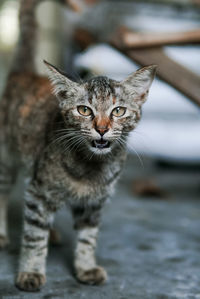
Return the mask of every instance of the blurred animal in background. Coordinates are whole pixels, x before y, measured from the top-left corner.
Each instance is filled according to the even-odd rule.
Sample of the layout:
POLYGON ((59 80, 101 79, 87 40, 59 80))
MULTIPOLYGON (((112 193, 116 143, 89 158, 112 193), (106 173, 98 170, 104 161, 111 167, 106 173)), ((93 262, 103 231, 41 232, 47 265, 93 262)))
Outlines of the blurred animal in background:
MULTIPOLYGON (((71 209, 74 220, 74 226, 77 231, 77 240, 74 263, 77 279, 83 283, 92 284, 101 284, 107 279, 106 271, 96 263, 95 254, 96 240, 101 209, 107 198, 111 196, 122 169, 126 156, 126 140, 129 132, 135 128, 141 116, 142 104, 146 101, 149 90, 155 74, 156 66, 152 65, 142 68, 120 82, 104 77, 96 77, 84 82, 75 82, 71 80, 61 71, 49 63, 45 62, 50 80, 36 74, 34 62, 34 56, 36 44, 36 30, 35 9, 40 0, 21 0, 20 17, 20 28, 21 32, 17 50, 0 106, 0 247, 4 247, 8 242, 6 214, 7 201, 18 170, 23 168, 26 185, 24 211, 24 223, 18 274, 16 278, 16 286, 20 289, 27 291, 36 291, 46 282, 45 267, 49 234, 55 213, 64 203, 71 209)), ((62 0, 62 3, 75 2, 62 0)))

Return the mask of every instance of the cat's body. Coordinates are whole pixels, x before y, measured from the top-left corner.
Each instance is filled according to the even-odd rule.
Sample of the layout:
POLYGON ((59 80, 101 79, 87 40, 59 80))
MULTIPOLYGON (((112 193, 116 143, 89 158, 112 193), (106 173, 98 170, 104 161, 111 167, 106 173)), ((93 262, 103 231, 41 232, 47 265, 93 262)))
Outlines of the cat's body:
POLYGON ((126 157, 125 144, 128 132, 135 128, 140 117, 141 105, 145 100, 155 72, 155 66, 143 68, 122 82, 118 82, 104 77, 97 77, 83 83, 76 83, 70 80, 62 73, 50 64, 46 63, 52 83, 46 78, 38 76, 34 71, 32 41, 29 34, 35 35, 35 28, 34 9, 39 0, 22 0, 21 7, 21 42, 7 84, 3 97, 0 103, 0 192, 0 247, 5 246, 7 241, 6 214, 6 203, 11 187, 16 175, 16 169, 24 168, 27 182, 25 197, 24 226, 20 263, 16 283, 19 288, 29 291, 37 290, 45 281, 45 262, 49 232, 53 219, 55 211, 64 204, 68 205, 72 211, 75 227, 78 232, 75 259, 75 268, 77 277, 80 281, 91 284, 99 284, 106 280, 106 273, 103 268, 96 265, 94 254, 100 213, 103 203, 112 194, 126 157), (51 93, 53 84, 55 95, 51 93))
POLYGON ((10 76, 6 92, 0 103, 0 119, 1 129, 2 147, 5 147, 5 154, 9 157, 10 167, 14 169, 21 167, 27 170, 26 173, 33 177, 35 169, 37 171, 37 175, 34 180, 38 180, 45 193, 51 190, 57 190, 59 201, 66 201, 72 199, 72 205, 74 198, 82 200, 82 196, 87 201, 98 202, 97 195, 104 198, 111 194, 111 186, 119 174, 126 156, 125 148, 119 146, 113 151, 112 155, 100 157, 92 156, 79 149, 73 151, 64 149, 61 142, 61 144, 55 140, 61 136, 60 131, 64 128, 62 118, 55 96, 52 94, 50 81, 46 78, 40 77, 30 73, 23 74, 14 74, 10 76), (10 157, 14 158, 10 162, 10 157))

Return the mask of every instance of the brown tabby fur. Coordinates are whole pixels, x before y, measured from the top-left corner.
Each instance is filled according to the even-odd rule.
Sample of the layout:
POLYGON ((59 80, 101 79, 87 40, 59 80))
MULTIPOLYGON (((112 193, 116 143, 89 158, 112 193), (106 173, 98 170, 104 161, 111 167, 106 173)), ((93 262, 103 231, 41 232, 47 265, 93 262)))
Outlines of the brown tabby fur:
POLYGON ((112 195, 126 157, 125 143, 128 133, 136 127, 141 115, 141 107, 146 98, 155 73, 155 66, 146 67, 137 71, 121 82, 104 77, 96 77, 81 83, 74 82, 69 79, 59 70, 46 62, 50 80, 37 74, 34 70, 34 56, 36 32, 35 9, 40 0, 21 0, 20 21, 21 34, 18 47, 0 106, 0 247, 4 247, 8 241, 6 218, 7 200, 18 169, 24 169, 26 185, 24 215, 24 225, 19 270, 16 280, 16 287, 28 291, 38 290, 45 282, 45 265, 49 232, 52 224, 55 211, 64 204, 68 205, 74 217, 74 225, 77 230, 77 244, 74 264, 78 281, 90 284, 100 284, 106 280, 106 273, 104 269, 96 264, 95 251, 99 220, 101 208, 106 199, 112 195), (87 106, 93 113, 88 116, 83 116, 78 112, 79 106, 87 106), (126 113, 118 117, 112 113, 118 107, 122 107, 126 113))

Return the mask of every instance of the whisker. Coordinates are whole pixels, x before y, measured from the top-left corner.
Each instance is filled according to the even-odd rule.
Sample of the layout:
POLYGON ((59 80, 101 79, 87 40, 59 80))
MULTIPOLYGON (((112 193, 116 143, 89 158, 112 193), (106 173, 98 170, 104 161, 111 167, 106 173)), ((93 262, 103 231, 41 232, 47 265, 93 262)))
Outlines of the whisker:
POLYGON ((130 147, 132 149, 138 158, 142 167, 144 168, 144 164, 141 157, 140 156, 134 147, 128 143, 125 143, 125 142, 121 137, 117 140, 121 140, 119 141, 122 142, 124 145, 127 144, 129 148, 130 147))
POLYGON ((70 139, 70 143, 68 143, 66 142, 64 146, 65 146, 63 153, 65 153, 69 150, 72 151, 75 147, 77 148, 80 144, 81 143, 85 141, 86 140, 82 137, 84 136, 74 136, 74 137, 71 141, 70 139))

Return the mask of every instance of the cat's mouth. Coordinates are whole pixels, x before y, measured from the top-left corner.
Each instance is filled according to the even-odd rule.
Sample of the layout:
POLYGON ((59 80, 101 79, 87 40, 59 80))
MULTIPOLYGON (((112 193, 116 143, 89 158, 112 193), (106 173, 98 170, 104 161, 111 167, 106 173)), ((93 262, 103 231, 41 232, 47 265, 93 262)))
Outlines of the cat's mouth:
POLYGON ((102 139, 98 140, 93 140, 92 143, 92 147, 99 149, 103 149, 111 147, 110 146, 110 142, 106 140, 102 139))

